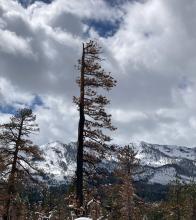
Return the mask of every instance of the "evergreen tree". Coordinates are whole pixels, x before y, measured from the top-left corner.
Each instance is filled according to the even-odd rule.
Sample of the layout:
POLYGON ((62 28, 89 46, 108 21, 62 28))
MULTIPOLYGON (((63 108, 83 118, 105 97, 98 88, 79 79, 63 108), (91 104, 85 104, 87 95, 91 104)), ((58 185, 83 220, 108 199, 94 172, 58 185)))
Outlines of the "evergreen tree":
POLYGON ((137 197, 135 193, 135 189, 133 183, 133 175, 137 172, 139 165, 139 161, 136 157, 133 146, 127 145, 119 150, 118 157, 118 161, 119 161, 118 165, 119 167, 116 172, 119 179, 119 183, 118 192, 119 197, 117 203, 119 203, 119 206, 121 214, 121 219, 127 220, 142 219, 138 217, 139 213, 139 209, 136 205, 136 200, 140 199, 137 197))
POLYGON ((168 220, 181 220, 187 217, 186 194, 186 185, 182 183, 182 181, 178 174, 176 174, 176 180, 171 183, 168 195, 168 200, 164 208, 165 210, 165 214, 168 220))
POLYGON ((103 90, 110 90, 116 85, 116 81, 113 78, 110 73, 106 73, 102 68, 100 64, 102 60, 100 56, 101 52, 101 49, 98 44, 94 41, 90 41, 83 45, 82 56, 79 62, 78 68, 80 72, 80 76, 77 82, 80 88, 80 94, 79 98, 74 97, 74 103, 76 103, 78 107, 79 113, 78 140, 77 153, 76 187, 76 193, 78 202, 78 206, 82 206, 84 200, 83 195, 83 191, 84 171, 87 175, 91 175, 94 170, 96 170, 96 166, 105 156, 108 151, 111 150, 111 146, 107 143, 112 139, 108 135, 104 134, 104 129, 115 130, 111 123, 111 115, 106 112, 105 107, 109 104, 109 100, 105 96, 98 94, 103 90))
MULTIPOLYGON (((188 216, 189 214, 189 219, 191 220, 195 220, 196 218, 196 184, 194 180, 193 179, 190 183, 185 186, 185 197, 186 197, 184 205, 186 206, 187 214, 188 216)), ((187 218, 188 220, 188 217, 187 218)))
POLYGON ((8 198, 5 207, 5 214, 4 219, 9 219, 9 212, 13 202, 15 201, 18 195, 17 186, 18 183, 21 179, 26 178, 33 180, 32 172, 39 171, 33 164, 34 160, 42 159, 41 154, 42 154, 38 147, 39 146, 34 145, 29 136, 39 131, 38 126, 35 122, 36 118, 33 114, 31 109, 24 108, 17 111, 15 115, 10 118, 10 122, 1 125, 0 138, 0 154, 3 155, 6 162, 5 167, 6 165, 6 172, 8 179, 7 188, 7 192, 8 198))
MULTIPOLYGON (((5 171, 6 168, 5 163, 5 158, 3 154, 0 154, 0 175, 4 172, 2 171, 5 171)), ((1 177, 2 176, 0 176, 0 177, 1 177)))

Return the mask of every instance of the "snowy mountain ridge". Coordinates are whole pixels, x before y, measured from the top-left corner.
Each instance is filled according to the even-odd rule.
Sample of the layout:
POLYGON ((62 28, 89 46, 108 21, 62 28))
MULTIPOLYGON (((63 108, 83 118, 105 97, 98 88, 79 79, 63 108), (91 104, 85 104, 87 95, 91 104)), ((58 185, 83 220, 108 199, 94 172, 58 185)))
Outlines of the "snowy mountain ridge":
POLYGON ((149 184, 150 183, 157 183, 165 185, 175 180, 177 175, 183 180, 181 181, 187 182, 191 181, 193 177, 196 177, 196 148, 190 148, 181 146, 167 145, 150 144, 145 142, 142 142, 135 148, 139 151, 137 156, 140 160, 143 167, 145 171, 142 178, 147 180, 149 184))
POLYGON ((196 159, 196 148, 191 148, 179 146, 171 145, 165 145, 151 144, 144 142, 142 142, 138 145, 134 145, 134 147, 137 153, 137 157, 141 160, 141 164, 150 166, 154 167, 158 167, 169 164, 176 163, 179 161, 188 159, 186 160, 195 161, 196 159))
MULTIPOLYGON (((191 181, 194 175, 196 178, 196 148, 191 148, 178 146, 151 144, 144 142, 139 143, 141 144, 135 144, 133 145, 144 171, 144 172, 135 178, 140 181, 144 181, 151 184, 158 183, 164 185, 174 181, 177 174, 184 182, 191 181)), ((65 144, 58 142, 53 142, 53 143, 42 145, 41 148, 43 152, 45 161, 39 161, 38 166, 44 170, 47 174, 47 178, 56 183, 69 181, 73 177, 75 173, 76 165, 76 143, 65 144)), ((107 164, 108 169, 113 169, 115 163, 117 162, 110 158, 103 163, 107 164)))

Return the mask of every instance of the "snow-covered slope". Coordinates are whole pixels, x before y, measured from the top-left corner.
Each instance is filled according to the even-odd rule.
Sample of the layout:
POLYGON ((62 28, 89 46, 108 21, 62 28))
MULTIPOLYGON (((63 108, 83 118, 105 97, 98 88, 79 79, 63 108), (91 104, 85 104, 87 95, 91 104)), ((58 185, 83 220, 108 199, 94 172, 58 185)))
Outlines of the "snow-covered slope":
POLYGON ((40 168, 46 173, 46 177, 45 178, 53 182, 54 183, 59 183, 69 181, 70 178, 74 176, 76 165, 75 160, 76 162, 76 147, 75 143, 70 143, 69 145, 63 144, 59 142, 54 142, 49 144, 43 145, 40 147, 43 152, 44 161, 38 161, 39 167, 40 168))
MULTIPOLYGON (((154 183, 167 184, 172 181, 174 181, 177 175, 181 177, 183 181, 190 181, 194 175, 196 178, 196 148, 191 148, 179 146, 159 145, 142 142, 139 144, 134 144, 134 147, 137 153, 137 156, 140 160, 140 162, 144 171, 143 173, 136 177, 136 180, 145 181, 148 183, 154 183)), ((59 142, 56 142, 41 146, 42 151, 43 149, 45 161, 38 162, 40 167, 47 173, 47 178, 55 182, 63 182, 67 181, 72 178, 75 172, 76 164, 76 143, 71 143, 66 145, 59 142)), ((104 167, 109 167, 108 170, 113 169, 115 162, 110 159, 108 161, 104 161, 104 167)))
POLYGON ((166 164, 179 161, 183 159, 187 159, 192 161, 196 160, 196 148, 191 148, 179 146, 177 146, 171 145, 173 146, 165 145, 150 144, 148 143, 142 142, 138 145, 135 145, 136 151, 138 152, 138 156, 145 165, 148 165, 156 167, 157 166, 166 165, 166 164))
POLYGON ((135 148, 138 153, 137 157, 139 158, 143 167, 145 172, 140 175, 140 179, 145 179, 150 183, 154 183, 167 184, 176 179, 176 176, 181 177, 182 181, 187 182, 192 180, 193 176, 196 176, 196 148, 191 148, 179 146, 163 145, 151 144, 142 142, 138 145, 135 145, 135 148))

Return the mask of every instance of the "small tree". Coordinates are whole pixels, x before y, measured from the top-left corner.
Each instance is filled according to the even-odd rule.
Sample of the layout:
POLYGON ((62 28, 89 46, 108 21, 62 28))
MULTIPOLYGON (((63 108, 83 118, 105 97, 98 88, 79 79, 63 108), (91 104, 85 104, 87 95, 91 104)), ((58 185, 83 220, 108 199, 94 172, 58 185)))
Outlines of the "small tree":
POLYGON ((133 184, 133 176, 137 171, 139 165, 139 161, 136 157, 137 152, 136 154, 134 151, 133 146, 127 145, 119 150, 118 157, 118 161, 119 161, 118 165, 119 167, 116 172, 119 179, 119 184, 118 191, 119 197, 117 202, 121 204, 119 206, 120 210, 122 219, 129 220, 138 219, 136 216, 138 215, 138 211, 135 205, 135 200, 139 198, 136 196, 135 191, 133 184))
POLYGON ((5 170, 6 168, 5 154, 1 153, 0 156, 0 179, 3 177, 1 176, 5 170))
POLYGON ((7 197, 7 201, 5 207, 5 215, 4 219, 8 219, 11 204, 16 197, 17 193, 17 182, 19 182, 21 178, 28 176, 32 181, 33 177, 31 173, 39 170, 33 165, 33 161, 38 159, 42 159, 41 155, 41 151, 39 150, 38 146, 34 145, 29 136, 39 131, 38 126, 35 122, 36 118, 33 114, 31 109, 24 108, 17 111, 15 115, 10 118, 10 122, 0 126, 1 130, 0 135, 0 154, 6 158, 6 174, 8 178, 7 197))
POLYGON ((190 215, 190 219, 192 220, 196 219, 196 182, 195 184, 194 180, 189 184, 187 185, 186 190, 187 195, 188 199, 187 204, 190 215))
POLYGON ((187 217, 187 208, 185 203, 186 199, 186 186, 182 181, 181 177, 176 172, 176 176, 175 180, 170 183, 170 185, 168 195, 168 200, 165 207, 166 212, 170 213, 166 215, 168 215, 168 219, 177 220, 185 219, 184 218, 186 215, 187 217))
POLYGON ((80 77, 77 81, 80 88, 80 94, 79 98, 74 97, 74 103, 76 103, 78 107, 79 113, 78 140, 77 153, 76 188, 76 193, 79 207, 83 205, 83 189, 84 171, 89 174, 96 169, 96 165, 103 159, 108 151, 111 150, 108 143, 111 139, 108 135, 104 134, 103 129, 115 130, 111 123, 111 115, 106 112, 105 107, 109 104, 109 100, 105 96, 98 94, 103 90, 109 90, 116 85, 116 82, 110 74, 105 72, 102 68, 100 64, 102 60, 100 56, 101 52, 101 49, 96 41, 91 41, 83 45, 82 57, 79 61, 79 65, 80 77), (91 170, 89 173, 89 168, 91 170))

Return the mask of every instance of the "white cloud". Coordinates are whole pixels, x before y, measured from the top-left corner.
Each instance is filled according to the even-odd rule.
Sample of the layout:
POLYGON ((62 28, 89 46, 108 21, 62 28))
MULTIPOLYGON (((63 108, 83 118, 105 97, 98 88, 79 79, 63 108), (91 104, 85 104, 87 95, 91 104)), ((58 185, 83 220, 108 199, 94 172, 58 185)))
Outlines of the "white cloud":
POLYGON ((112 112, 111 113, 114 119, 114 121, 122 123, 131 123, 138 120, 143 120, 147 118, 147 115, 142 112, 137 111, 137 112, 126 110, 128 111, 121 109, 114 109, 110 111, 112 112))
POLYGON ((44 103, 45 101, 44 107, 40 106, 35 109, 35 113, 37 116, 37 121, 39 125, 40 129, 40 134, 35 137, 36 142, 39 143, 43 143, 47 141, 50 142, 57 140, 67 143, 71 141, 75 141, 76 140, 77 132, 78 113, 73 105, 71 105, 70 100, 67 100, 59 97, 57 98, 49 96, 48 96, 44 98, 44 103))
POLYGON ((0 102, 1 106, 5 106, 7 105, 12 106, 16 108, 23 107, 25 102, 25 104, 30 104, 32 101, 34 97, 33 94, 28 93, 28 91, 24 92, 21 92, 21 89, 14 86, 9 81, 4 78, 0 78, 0 97, 1 101, 0 102))
POLYGON ((29 43, 30 39, 24 39, 18 36, 13 32, 12 32, 5 30, 0 30, 0 51, 2 51, 4 53, 9 53, 17 55, 20 54, 24 56, 27 56, 32 55, 31 47, 30 47, 29 43))
POLYGON ((196 4, 193 0, 186 2, 182 0, 150 0, 139 2, 126 1, 120 7, 112 7, 103 0, 89 0, 79 1, 57 0, 50 4, 36 3, 25 9, 15 1, 10 0, 6 1, 0 0, 0 60, 1 98, 3 105, 12 103, 15 107, 19 101, 21 105, 31 103, 36 93, 43 99, 44 105, 36 107, 35 111, 37 115, 41 130, 40 136, 36 137, 36 142, 43 143, 57 139, 68 142, 76 139, 78 115, 72 101, 72 96, 77 94, 78 90, 75 83, 77 72, 74 67, 81 53, 81 43, 86 40, 86 31, 89 27, 84 23, 84 19, 95 19, 102 22, 115 22, 121 19, 122 21, 117 31, 113 36, 105 38, 99 36, 95 28, 89 31, 90 37, 98 37, 102 45, 106 60, 103 64, 107 70, 111 71, 118 80, 117 87, 110 93, 111 103, 110 110, 113 114, 115 124, 118 128, 114 135, 114 141, 121 143, 140 140, 169 144, 180 144, 194 146, 196 138, 195 123, 196 102, 195 98, 196 90, 196 77, 195 73, 196 65, 196 32, 195 28, 196 18, 195 12, 196 4))
POLYGON ((120 74, 116 73, 119 83, 117 89, 114 91, 115 103, 116 108, 128 109, 129 112, 143 112, 148 115, 148 119, 144 118, 138 124, 137 120, 127 126, 122 124, 126 117, 122 115, 120 128, 122 128, 119 134, 125 136, 126 132, 133 140, 142 139, 146 141, 153 142, 171 144, 181 144, 194 146, 195 142, 195 130, 188 122, 195 113, 195 81, 196 77, 194 72, 196 68, 195 59, 195 35, 194 31, 195 15, 194 11, 196 6, 194 1, 189 2, 179 1, 149 0, 144 3, 126 4, 126 14, 124 17, 124 21, 116 34, 112 37, 106 40, 105 44, 110 48, 116 61, 121 66, 118 70, 120 74), (162 114, 157 114, 157 112, 162 112, 162 114))

